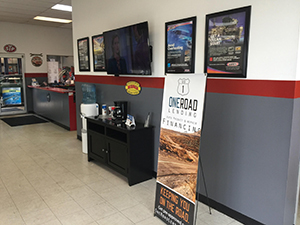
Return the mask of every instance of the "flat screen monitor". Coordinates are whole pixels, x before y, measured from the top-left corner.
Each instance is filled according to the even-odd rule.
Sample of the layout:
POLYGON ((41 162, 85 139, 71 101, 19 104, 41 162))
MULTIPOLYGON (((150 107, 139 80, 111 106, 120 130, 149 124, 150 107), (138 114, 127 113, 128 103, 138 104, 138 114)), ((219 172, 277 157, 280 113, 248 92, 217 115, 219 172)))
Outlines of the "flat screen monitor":
POLYGON ((151 67, 149 37, 148 22, 144 22, 109 31, 103 33, 104 39, 105 48, 106 68, 108 74, 113 74, 117 76, 121 74, 140 75, 151 75, 151 67))
POLYGON ((22 104, 21 95, 21 87, 3 87, 2 90, 2 97, 4 106, 15 105, 20 105, 22 104))

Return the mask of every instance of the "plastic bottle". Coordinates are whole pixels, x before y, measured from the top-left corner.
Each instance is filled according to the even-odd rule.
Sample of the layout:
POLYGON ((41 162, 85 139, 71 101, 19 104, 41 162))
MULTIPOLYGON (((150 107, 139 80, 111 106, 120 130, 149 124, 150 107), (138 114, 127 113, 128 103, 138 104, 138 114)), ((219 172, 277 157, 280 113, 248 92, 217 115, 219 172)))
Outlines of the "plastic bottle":
POLYGON ((94 84, 82 84, 82 87, 81 85, 83 96, 82 103, 87 104, 91 104, 96 103, 96 89, 94 84))

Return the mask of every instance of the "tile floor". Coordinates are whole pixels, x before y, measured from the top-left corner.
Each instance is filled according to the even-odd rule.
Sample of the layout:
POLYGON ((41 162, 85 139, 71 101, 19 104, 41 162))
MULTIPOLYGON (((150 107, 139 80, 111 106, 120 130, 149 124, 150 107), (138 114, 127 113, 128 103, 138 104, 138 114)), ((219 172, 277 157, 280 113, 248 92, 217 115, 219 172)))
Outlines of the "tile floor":
MULTIPOLYGON (((0 224, 7 225, 83 225, 155 225, 164 224, 157 218, 153 216, 154 209, 155 183, 154 179, 129 187, 125 178, 112 170, 95 162, 87 162, 87 156, 81 152, 81 143, 77 138, 77 133, 68 131, 54 124, 50 123, 12 127, 0 120, 0 224)), ((242 224, 214 210, 210 216, 207 206, 199 204, 197 224, 210 225, 235 225, 242 224)))

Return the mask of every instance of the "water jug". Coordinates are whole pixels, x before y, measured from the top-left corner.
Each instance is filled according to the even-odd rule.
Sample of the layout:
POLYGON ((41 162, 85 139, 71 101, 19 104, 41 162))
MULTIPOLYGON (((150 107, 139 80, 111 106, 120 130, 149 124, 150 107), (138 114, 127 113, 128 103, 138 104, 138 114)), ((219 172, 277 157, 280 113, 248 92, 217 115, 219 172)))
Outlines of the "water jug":
POLYGON ((85 104, 91 104, 96 103, 96 89, 94 84, 82 84, 82 90, 83 96, 82 103, 85 104))

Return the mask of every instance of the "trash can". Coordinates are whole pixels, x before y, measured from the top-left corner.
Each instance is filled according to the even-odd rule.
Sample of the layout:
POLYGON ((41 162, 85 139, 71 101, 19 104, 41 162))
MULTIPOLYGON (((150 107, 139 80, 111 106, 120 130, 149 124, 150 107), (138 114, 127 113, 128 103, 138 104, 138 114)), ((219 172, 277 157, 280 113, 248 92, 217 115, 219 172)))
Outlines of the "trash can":
POLYGON ((87 104, 82 103, 80 106, 80 109, 82 121, 82 127, 81 131, 82 143, 82 151, 83 153, 87 153, 88 144, 87 141, 87 122, 86 117, 93 116, 98 116, 99 114, 99 107, 97 103, 87 104))

